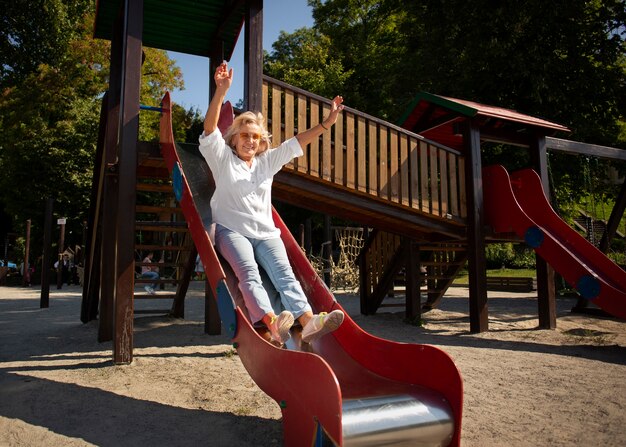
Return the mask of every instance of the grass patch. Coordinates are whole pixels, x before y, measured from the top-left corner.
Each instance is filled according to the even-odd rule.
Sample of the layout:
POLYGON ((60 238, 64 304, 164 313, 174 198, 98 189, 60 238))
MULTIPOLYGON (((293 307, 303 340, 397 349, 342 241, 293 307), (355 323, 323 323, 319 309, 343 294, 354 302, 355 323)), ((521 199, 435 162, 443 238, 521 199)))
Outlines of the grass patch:
MULTIPOLYGON (((487 277, 517 277, 524 278, 528 277, 533 278, 536 276, 536 271, 533 269, 514 269, 505 268, 501 269, 493 269, 487 270, 487 277)), ((456 278, 453 283, 457 285, 469 285, 469 277, 467 271, 462 271, 456 278)))

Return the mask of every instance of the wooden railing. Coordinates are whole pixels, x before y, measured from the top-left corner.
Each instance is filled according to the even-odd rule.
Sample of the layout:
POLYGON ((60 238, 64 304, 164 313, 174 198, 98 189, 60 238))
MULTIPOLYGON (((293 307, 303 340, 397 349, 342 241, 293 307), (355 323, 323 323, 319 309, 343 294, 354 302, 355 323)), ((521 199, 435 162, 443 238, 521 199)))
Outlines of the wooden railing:
MULTIPOLYGON (((464 157, 458 152, 394 125, 347 107, 340 115, 335 126, 306 148, 303 155, 284 168, 309 175, 345 188, 378 197, 421 212, 444 218, 466 218, 466 200, 464 192, 464 157)), ((299 129, 307 129, 319 123, 330 112, 330 100, 321 97, 268 77, 263 77, 263 114, 268 121, 275 145, 295 135, 299 129)))

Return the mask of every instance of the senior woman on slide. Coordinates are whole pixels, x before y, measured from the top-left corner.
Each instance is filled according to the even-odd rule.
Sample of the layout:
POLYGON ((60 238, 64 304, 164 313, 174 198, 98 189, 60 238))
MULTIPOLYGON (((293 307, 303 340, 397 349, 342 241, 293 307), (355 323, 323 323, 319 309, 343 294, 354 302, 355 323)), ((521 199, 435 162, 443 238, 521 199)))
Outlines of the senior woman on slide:
POLYGON ((338 309, 329 313, 313 314, 305 294, 292 269, 278 229, 272 220, 271 189, 273 177, 286 163, 303 154, 303 149, 336 122, 338 114, 343 108, 341 96, 333 98, 330 114, 319 124, 284 142, 274 149, 270 148, 271 142, 262 114, 248 111, 238 116, 223 136, 217 126, 222 104, 233 79, 233 72, 224 61, 216 70, 214 76, 216 91, 209 105, 204 124, 204 131, 199 140, 201 153, 206 160, 214 176, 216 187, 211 203, 213 220, 216 224, 215 241, 217 249, 230 265, 239 281, 239 286, 253 325, 261 321, 269 330, 272 340, 281 345, 289 339, 291 326, 296 318, 303 327, 302 340, 308 343, 338 328, 344 320, 344 313, 338 309), (262 284, 259 265, 265 270, 279 294, 285 311, 275 316, 268 294, 262 284))

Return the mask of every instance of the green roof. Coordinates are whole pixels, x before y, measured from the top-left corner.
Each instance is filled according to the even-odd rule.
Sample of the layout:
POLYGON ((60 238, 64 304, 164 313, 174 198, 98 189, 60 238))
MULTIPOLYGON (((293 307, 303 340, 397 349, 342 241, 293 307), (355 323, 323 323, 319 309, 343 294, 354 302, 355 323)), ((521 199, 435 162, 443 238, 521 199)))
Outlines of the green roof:
MULTIPOLYGON (((144 46, 199 56, 208 56, 211 48, 222 42, 226 59, 230 59, 244 22, 246 7, 246 1, 208 0, 144 0, 144 21, 142 41, 144 46)), ((110 40, 112 35, 112 26, 122 0, 98 0, 94 33, 94 37, 110 40)))

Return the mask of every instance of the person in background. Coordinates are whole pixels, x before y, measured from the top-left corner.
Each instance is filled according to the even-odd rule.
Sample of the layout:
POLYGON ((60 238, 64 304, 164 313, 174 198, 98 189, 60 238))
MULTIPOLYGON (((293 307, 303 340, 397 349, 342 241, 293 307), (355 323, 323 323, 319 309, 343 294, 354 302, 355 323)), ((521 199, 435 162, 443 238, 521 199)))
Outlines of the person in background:
MULTIPOLYGON (((142 278, 154 280, 160 279, 159 270, 157 266, 146 265, 142 265, 141 270, 141 274, 142 278)), ((153 283, 145 286, 144 288, 148 294, 155 295, 155 288, 157 287, 157 283, 153 283)), ((142 261, 143 264, 148 264, 153 262, 154 252, 150 251, 142 261)))
POLYGON ((199 139, 201 153, 207 161, 215 180, 216 188, 211 201, 212 216, 215 223, 215 247, 227 261, 236 275, 252 324, 262 322, 269 330, 272 340, 283 345, 290 337, 290 330, 296 318, 302 326, 302 341, 308 343, 338 328, 345 318, 341 309, 327 313, 313 314, 301 285, 295 277, 287 256, 285 247, 280 237, 280 231, 274 224, 272 216, 271 189, 273 177, 286 163, 303 154, 303 148, 329 129, 336 122, 338 114, 343 108, 343 100, 339 95, 332 100, 330 114, 319 124, 307 130, 302 129, 297 135, 272 149, 270 137, 261 114, 248 111, 238 116, 223 136, 218 128, 221 106, 233 81, 233 70, 224 62, 216 70, 214 76, 216 91, 209 105, 204 123, 204 130, 199 139), (284 311, 276 315, 262 283, 259 265, 264 269, 280 296, 284 311))

